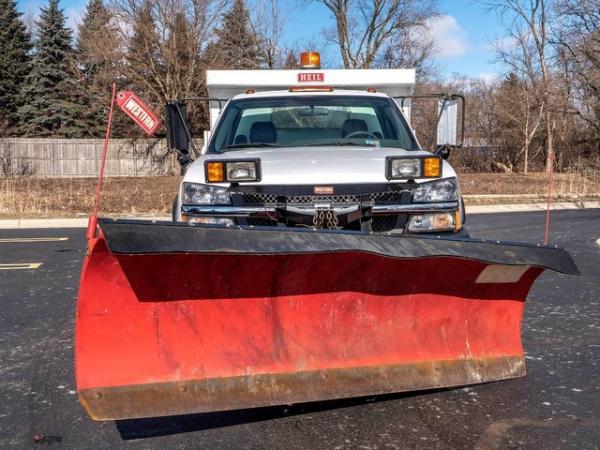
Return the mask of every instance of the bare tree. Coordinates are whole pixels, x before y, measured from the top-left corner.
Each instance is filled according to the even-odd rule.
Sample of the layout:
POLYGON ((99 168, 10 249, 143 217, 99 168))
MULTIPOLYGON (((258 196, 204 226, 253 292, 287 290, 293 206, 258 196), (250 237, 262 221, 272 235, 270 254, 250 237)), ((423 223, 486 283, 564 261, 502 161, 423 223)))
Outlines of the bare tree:
POLYGON ((540 74, 541 70, 539 59, 536 58, 537 48, 529 30, 514 24, 508 38, 499 41, 494 46, 498 60, 508 68, 509 72, 510 89, 506 88, 503 96, 500 100, 509 108, 499 108, 506 113, 505 122, 513 122, 518 128, 518 134, 522 136, 522 144, 519 144, 518 157, 523 156, 523 172, 528 174, 530 155, 530 147, 534 136, 538 133, 544 119, 544 114, 548 107, 545 91, 546 86, 540 74), (513 116, 512 120, 507 116, 513 116))
POLYGON ((282 10, 281 5, 281 0, 259 0, 255 6, 252 17, 252 21, 255 31, 259 34, 261 56, 267 69, 271 69, 284 68, 287 55, 282 40, 288 17, 282 10))
POLYGON ((509 65, 513 71, 526 75, 531 82, 531 86, 536 88, 540 92, 541 101, 540 108, 544 110, 544 120, 546 144, 546 169, 551 170, 554 159, 553 135, 555 124, 553 102, 553 93, 551 67, 551 29, 555 20, 555 16, 552 11, 552 0, 495 0, 487 3, 491 8, 499 12, 508 22, 506 27, 509 36, 515 40, 516 44, 511 51, 498 50, 499 59, 509 65))
POLYGON ((399 46, 405 48, 401 43, 410 36, 409 30, 424 27, 427 19, 434 17, 437 13, 435 0, 315 0, 329 9, 335 21, 335 28, 334 39, 339 48, 344 68, 370 68, 378 63, 389 64, 394 60, 389 57, 391 48, 399 46), (387 51, 388 57, 384 56, 387 51))
POLYGON ((432 77, 437 73, 437 67, 432 57, 436 52, 436 47, 431 37, 427 32, 427 26, 423 27, 419 26, 406 29, 398 30, 392 38, 384 46, 374 65, 375 67, 382 68, 410 67, 416 69, 417 73, 417 80, 423 80, 432 77))
POLYGON ((577 126, 578 130, 567 142, 583 147, 582 152, 584 156, 590 156, 600 150, 600 0, 561 0, 556 9, 562 20, 562 27, 555 35, 560 47, 560 59, 562 70, 563 89, 568 92, 570 101, 564 106, 570 110, 568 124, 577 126))

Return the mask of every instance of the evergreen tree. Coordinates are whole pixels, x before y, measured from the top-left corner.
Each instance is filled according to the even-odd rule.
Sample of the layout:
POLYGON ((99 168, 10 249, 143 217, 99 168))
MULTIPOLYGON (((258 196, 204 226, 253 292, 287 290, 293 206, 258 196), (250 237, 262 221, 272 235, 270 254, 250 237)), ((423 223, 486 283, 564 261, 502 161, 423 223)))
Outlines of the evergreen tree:
POLYGON ((261 59, 259 45, 260 40, 257 33, 252 28, 249 12, 243 0, 235 0, 231 10, 223 16, 222 26, 216 30, 217 40, 209 51, 213 54, 214 67, 232 69, 256 69, 260 67, 261 59))
POLYGON ((31 47, 30 36, 20 18, 21 14, 16 10, 16 0, 0 0, 0 126, 11 129, 18 123, 17 110, 20 104, 19 93, 29 70, 30 54, 31 47))
MULTIPOLYGON (((168 90, 177 92, 187 88, 191 90, 191 86, 183 86, 186 82, 186 75, 194 65, 196 61, 195 48, 187 44, 191 41, 193 32, 190 27, 184 13, 179 12, 174 15, 170 28, 169 34, 164 47, 163 57, 167 66, 166 68, 171 75, 173 86, 174 87, 168 90)), ((193 79, 199 78, 194 75, 193 79)))
POLYGON ((94 80, 99 76, 103 76, 108 72, 112 72, 114 61, 109 57, 118 50, 114 47, 118 44, 115 37, 116 33, 115 29, 111 24, 112 15, 101 0, 90 0, 87 5, 83 19, 77 33, 76 55, 82 74, 86 80, 94 80))
POLYGON ((32 67, 26 78, 23 93, 24 104, 18 111, 22 132, 28 136, 75 137, 89 135, 82 100, 82 89, 76 76, 76 70, 71 43, 71 32, 65 25, 65 16, 58 4, 58 0, 49 0, 49 4, 41 9, 40 19, 36 23, 38 30, 32 67))
POLYGON ((116 29, 111 23, 112 15, 101 0, 89 0, 83 20, 78 30, 76 49, 76 57, 83 84, 84 92, 82 100, 85 107, 85 119, 88 124, 87 129, 89 134, 99 137, 103 135, 105 126, 108 103, 105 99, 109 97, 112 83, 119 75, 117 64, 119 60, 117 53, 119 47, 116 29))
MULTIPOLYGON (((126 62, 123 73, 126 79, 127 87, 135 92, 151 107, 156 108, 157 99, 161 99, 161 83, 164 71, 159 54, 160 42, 155 20, 153 16, 153 4, 151 0, 144 0, 133 16, 132 35, 128 42, 125 56, 126 62)), ((137 127, 132 126, 131 121, 122 115, 117 115, 117 121, 115 129, 116 134, 129 137, 143 136, 144 132, 137 127), (120 125, 118 119, 122 120, 120 125)))
POLYGON ((132 85, 133 89, 144 98, 159 98, 158 92, 149 92, 155 90, 159 90, 152 83, 161 72, 161 64, 159 56, 160 41, 152 13, 152 6, 150 1, 145 1, 141 6, 135 17, 133 25, 133 34, 129 42, 127 54, 128 66, 129 71, 136 74, 135 80, 133 80, 132 85))

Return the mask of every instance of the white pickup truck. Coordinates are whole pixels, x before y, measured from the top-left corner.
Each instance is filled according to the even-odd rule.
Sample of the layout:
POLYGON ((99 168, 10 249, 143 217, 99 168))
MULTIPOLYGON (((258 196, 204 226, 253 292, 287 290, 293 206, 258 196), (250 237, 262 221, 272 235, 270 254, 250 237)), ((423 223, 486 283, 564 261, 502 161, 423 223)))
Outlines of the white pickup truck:
MULTIPOLYGON (((422 149, 409 122, 415 75, 414 70, 319 70, 312 52, 310 69, 263 71, 207 71, 210 112, 211 131, 206 133, 200 156, 188 166, 173 208, 173 220, 186 222, 224 225, 305 227, 357 230, 367 233, 461 233, 464 221, 464 212, 456 173, 444 157, 448 152, 430 152, 422 149)), ((187 155, 193 142, 186 119, 185 100, 167 104, 168 135, 170 147, 187 155)), ((456 128, 457 96, 439 96, 438 143, 456 145, 456 128)))

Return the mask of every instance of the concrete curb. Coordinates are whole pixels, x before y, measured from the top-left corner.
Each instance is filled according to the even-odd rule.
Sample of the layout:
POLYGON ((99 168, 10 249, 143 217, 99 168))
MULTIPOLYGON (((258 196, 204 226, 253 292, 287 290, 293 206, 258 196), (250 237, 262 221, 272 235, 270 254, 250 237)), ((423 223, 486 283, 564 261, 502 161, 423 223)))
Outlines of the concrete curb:
MULTIPOLYGON (((492 213, 515 212, 546 211, 547 203, 532 203, 530 204, 515 204, 493 205, 466 205, 466 214, 472 214, 492 213)), ((600 201, 574 201, 568 202, 552 203, 550 210, 566 210, 591 209, 600 208, 600 201)))
MULTIPOLYGON (((87 228, 88 222, 88 217, 83 218, 59 218, 37 219, 0 219, 0 229, 31 229, 54 228, 87 228)), ((159 221, 171 220, 170 216, 159 217, 153 216, 137 216, 133 217, 129 216, 120 216, 123 218, 151 220, 161 220, 159 221)))
MULTIPOLYGON (((547 194, 464 194, 462 198, 469 199, 543 199, 547 199, 547 194)), ((571 201, 578 201, 594 199, 600 199, 600 193, 589 193, 585 194, 552 194, 552 200, 555 201, 561 199, 571 201)))

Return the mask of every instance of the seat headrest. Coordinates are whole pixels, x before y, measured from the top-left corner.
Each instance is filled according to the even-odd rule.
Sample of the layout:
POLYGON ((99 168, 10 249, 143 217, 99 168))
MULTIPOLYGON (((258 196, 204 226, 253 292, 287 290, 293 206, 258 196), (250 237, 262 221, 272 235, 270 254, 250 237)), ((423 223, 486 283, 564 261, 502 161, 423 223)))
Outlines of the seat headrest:
POLYGON ((273 123, 269 121, 260 121, 252 124, 250 131, 250 143, 274 143, 277 139, 277 135, 275 127, 273 123))
POLYGON ((368 131, 367 125, 365 121, 361 119, 348 119, 343 122, 341 137, 345 137, 350 134, 357 131, 368 131))

